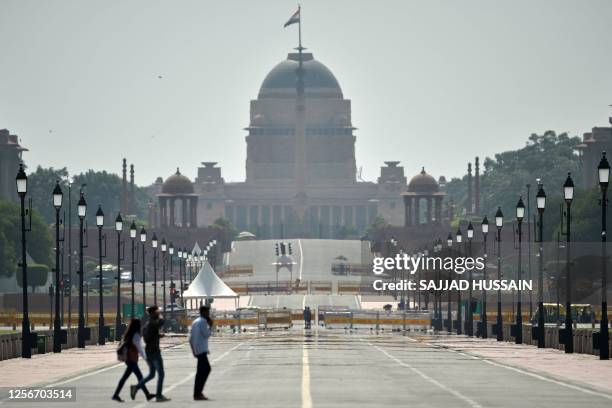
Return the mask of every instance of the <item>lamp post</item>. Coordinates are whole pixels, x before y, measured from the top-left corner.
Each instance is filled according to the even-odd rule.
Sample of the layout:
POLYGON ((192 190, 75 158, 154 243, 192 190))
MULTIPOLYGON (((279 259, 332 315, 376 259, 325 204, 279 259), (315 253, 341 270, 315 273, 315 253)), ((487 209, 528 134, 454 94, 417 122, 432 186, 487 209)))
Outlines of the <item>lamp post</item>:
POLYGON ((145 246, 147 238, 147 234, 143 226, 140 232, 140 238, 142 253, 142 288, 143 304, 146 309, 146 269, 145 260, 146 250, 145 246))
POLYGON ((179 267, 179 288, 180 292, 181 302, 182 304, 182 299, 183 279, 182 271, 183 261, 183 250, 182 248, 178 248, 177 252, 179 267))
POLYGON ((174 297, 175 297, 172 291, 176 288, 174 288, 173 269, 173 261, 174 247, 172 242, 171 241, 168 250, 168 252, 170 256, 169 262, 170 270, 170 282, 171 294, 170 301, 171 317, 174 317, 174 297))
POLYGON ((77 212, 79 219, 79 294, 79 305, 78 328, 78 348, 85 348, 85 330, 84 307, 83 291, 84 277, 84 265, 83 261, 84 247, 83 237, 84 239, 84 222, 86 214, 87 206, 83 191, 80 191, 80 198, 77 205, 77 212))
POLYGON ((566 204, 566 269, 566 295, 565 328, 564 332, 565 346, 565 353, 573 353, 573 335, 571 301, 571 250, 570 246, 571 238, 571 203, 573 199, 574 189, 574 184, 569 171, 563 187, 564 189, 564 197, 566 204))
POLYGON ((606 157, 606 153, 604 150, 598 168, 599 182, 601 193, 600 203, 602 208, 602 225, 601 229, 602 255, 601 288, 601 310, 600 327, 599 342, 600 360, 609 360, 609 337, 607 311, 607 250, 606 246, 607 236, 607 223, 606 219, 607 203, 607 188, 609 183, 610 171, 610 166, 606 157))
POLYGON ((100 205, 96 213, 96 224, 98 228, 98 239, 99 261, 99 310, 98 333, 98 344, 103 345, 105 344, 105 336, 104 329, 105 325, 104 321, 103 302, 103 287, 102 264, 103 253, 102 250, 102 242, 103 240, 102 231, 104 224, 104 214, 100 205))
POLYGON ((153 289, 154 293, 153 298, 153 305, 157 305, 157 256, 158 240, 156 235, 154 232, 151 242, 153 250, 153 270, 154 278, 153 289))
MULTIPOLYGON (((467 317, 467 327, 466 334, 471 337, 473 336, 473 324, 472 295, 472 291, 473 273, 471 267, 468 272, 468 277, 469 283, 468 294, 467 317)), ((474 233, 474 229, 472 224, 470 220, 467 228, 467 232, 468 246, 469 257, 472 257, 472 241, 474 233)))
MULTIPOLYGON (((451 290, 446 291, 448 295, 447 304, 447 330, 449 333, 452 332, 452 321, 451 300, 451 290)), ((450 232, 447 238, 447 245, 449 253, 449 256, 453 255, 452 254, 452 250, 451 250, 453 242, 453 238, 451 233, 450 232)))
POLYGON ((63 194, 58 180, 52 194, 53 200, 53 205, 55 209, 56 221, 55 235, 56 240, 55 253, 56 257, 55 266, 55 312, 54 323, 53 346, 53 352, 57 353, 61 352, 61 343, 60 334, 61 330, 60 309, 60 228, 60 211, 62 204, 63 194))
POLYGON ((538 286, 538 329, 537 333, 538 337, 538 348, 545 348, 545 320, 543 298, 544 289, 543 287, 544 283, 543 274, 544 274, 543 245, 544 240, 543 235, 543 214, 545 210, 546 200, 546 195, 544 191, 542 182, 538 180, 538 191, 536 195, 536 203, 539 216, 538 230, 539 240, 539 260, 538 265, 539 269, 538 286))
POLYGON ((166 301, 166 260, 167 244, 165 238, 163 238, 161 242, 161 246, 162 260, 161 262, 162 266, 162 285, 161 283, 162 291, 162 309, 165 313, 166 301))
MULTIPOLYGON (((495 215, 495 222, 497 230, 497 275, 499 281, 501 281, 501 232, 503 225, 503 214, 499 206, 495 215)), ((497 305, 496 328, 496 337, 497 341, 503 341, 503 322, 502 315, 501 292, 501 287, 497 291, 497 305)))
MULTIPOLYGON (((461 301, 462 303, 461 296, 461 291, 458 286, 457 293, 457 319, 456 334, 461 336, 462 332, 462 324, 461 301)), ((463 255, 462 254, 461 248, 462 240, 462 233, 459 227, 456 233, 456 241, 458 245, 459 256, 463 255)), ((457 275, 457 281, 459 278, 457 275)))
POLYGON ((515 325, 516 334, 515 341, 516 344, 522 344, 523 340, 522 329, 522 294, 520 282, 522 278, 522 224, 525 213, 525 206, 521 196, 516 206, 516 217, 518 225, 518 240, 519 244, 518 249, 518 259, 517 278, 518 282, 517 297, 517 309, 515 325))
POLYGON ((135 241, 137 233, 137 228, 133 220, 130 227, 131 251, 131 318, 134 319, 135 317, 135 267, 136 263, 135 248, 135 241))
POLYGON ((27 182, 28 178, 24 170, 23 164, 21 162, 16 178, 17 193, 20 199, 21 210, 20 214, 21 218, 21 234, 22 258, 21 262, 22 274, 22 299, 23 307, 22 330, 22 358, 31 358, 31 340, 29 316, 28 296, 27 289, 28 285, 27 276, 26 239, 26 224, 25 217, 26 213, 25 204, 25 198, 27 191, 27 182))
MULTIPOLYGON (((488 338, 487 315, 487 295, 486 290, 483 286, 482 295, 481 315, 480 324, 480 336, 485 339, 488 338)), ((482 221, 481 226, 483 237, 483 254, 484 260, 483 279, 486 283, 487 277, 487 262, 488 258, 487 249, 487 238, 489 230, 489 224, 486 214, 482 221)))
POLYGON ((116 305, 115 338, 116 342, 121 340, 122 323, 121 314, 121 262, 122 258, 121 251, 122 248, 121 235, 123 228, 123 223, 122 218, 119 212, 115 221, 115 228, 117 235, 117 286, 116 305))

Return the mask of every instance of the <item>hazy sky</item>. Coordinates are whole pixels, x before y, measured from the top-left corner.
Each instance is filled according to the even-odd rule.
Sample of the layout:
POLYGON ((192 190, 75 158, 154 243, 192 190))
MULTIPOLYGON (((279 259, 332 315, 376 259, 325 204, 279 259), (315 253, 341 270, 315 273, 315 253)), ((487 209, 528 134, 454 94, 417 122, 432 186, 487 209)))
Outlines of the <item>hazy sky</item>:
MULTIPOLYGON (((243 181, 246 150, 244 129, 249 122, 249 100, 254 99, 266 73, 296 45, 297 27, 281 27, 296 9, 295 1, 282 0, 52 1, 0 0, 0 126, 18 134, 29 151, 24 155, 29 165, 68 166, 73 173, 92 168, 120 172, 123 156, 136 165, 136 182, 147 185, 157 176, 168 177, 178 166, 193 179, 200 161, 219 161, 226 181, 243 181)), ((594 126, 606 125, 612 101, 612 1, 518 0, 507 1, 303 0, 303 44, 337 76, 345 97, 352 100, 358 167, 363 167, 364 178, 374 181, 384 160, 401 160, 409 177, 424 167, 434 175, 456 176, 464 173, 467 160, 522 146, 529 134, 550 129, 580 135, 594 126)))

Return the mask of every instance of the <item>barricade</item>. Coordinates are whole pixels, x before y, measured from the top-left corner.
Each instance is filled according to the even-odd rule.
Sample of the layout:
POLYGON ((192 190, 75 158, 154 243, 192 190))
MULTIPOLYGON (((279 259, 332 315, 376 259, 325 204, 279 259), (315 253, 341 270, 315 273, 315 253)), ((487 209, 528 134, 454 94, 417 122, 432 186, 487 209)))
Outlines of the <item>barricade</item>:
POLYGON ((384 312, 374 311, 352 310, 339 310, 337 311, 322 311, 323 317, 323 323, 326 328, 335 328, 356 329, 363 328, 368 329, 415 330, 426 330, 430 328, 431 324, 431 318, 429 312, 407 311, 384 312))

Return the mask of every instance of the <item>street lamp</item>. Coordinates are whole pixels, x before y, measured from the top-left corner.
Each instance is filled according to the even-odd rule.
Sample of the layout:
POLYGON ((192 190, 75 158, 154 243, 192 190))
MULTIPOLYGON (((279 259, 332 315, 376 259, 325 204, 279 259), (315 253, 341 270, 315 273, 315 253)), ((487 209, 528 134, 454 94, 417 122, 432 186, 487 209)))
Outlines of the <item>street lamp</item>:
MULTIPOLYGON (((498 281, 502 282, 501 281, 502 272, 501 271, 501 231, 503 227, 503 214, 499 206, 495 215, 495 222, 497 230, 497 269, 498 281)), ((503 322, 502 315, 501 292, 501 288, 498 288, 497 295, 497 309, 496 324, 495 328, 496 336, 497 341, 503 341, 503 322)))
MULTIPOLYGON (((462 332, 462 324, 461 301, 462 303, 461 296, 461 291, 458 286, 457 293, 457 319, 456 334, 461 336, 462 332)), ((458 250, 460 258, 462 255, 462 239, 463 237, 460 228, 458 228, 455 239, 458 245, 458 250)), ((459 281, 459 276, 457 276, 457 280, 459 281)))
POLYGON ((171 241, 168 250, 170 257, 169 263, 170 267, 170 291, 171 289, 170 296, 170 301, 171 317, 173 317, 174 313, 174 298, 175 296, 173 292, 175 290, 174 286, 173 271, 173 261, 174 247, 172 242, 171 241))
POLYGON ((574 194, 574 184, 569 171, 563 187, 564 197, 566 204, 566 286, 566 305, 565 328, 563 332, 563 337, 565 341, 565 353, 573 353, 573 336, 571 302, 571 262, 570 264, 571 249, 570 245, 571 239, 571 205, 574 194))
POLYGON ((123 228, 123 221, 120 213, 118 213, 115 222, 115 228, 117 235, 117 287, 116 304, 115 339, 116 341, 120 341, 122 332, 121 305, 121 274, 122 248, 121 235, 123 228))
POLYGON ((151 242, 153 250, 153 267, 154 281, 153 286, 154 294, 153 305, 157 305, 157 256, 158 240, 156 235, 154 232, 151 242))
POLYGON ((162 291, 162 311, 166 306, 166 262, 167 244, 165 238, 163 238, 161 242, 162 262, 161 260, 162 268, 162 285, 161 283, 162 291))
POLYGON ((135 317, 135 267, 136 263, 135 246, 135 241, 137 233, 137 229, 136 225, 133 220, 130 227, 131 251, 131 318, 134 319, 135 317))
MULTIPOLYGON (((467 317, 467 327, 466 334, 471 337, 473 336, 473 324, 472 295, 472 291, 473 273, 471 267, 468 272, 468 277, 469 283, 468 294, 467 317)), ((471 220, 468 224, 467 231, 469 257, 472 257, 472 241, 474 233, 474 229, 471 220)))
POLYGON ((545 320, 543 298, 544 285, 543 280, 544 269, 543 250, 543 244, 544 240, 543 233, 543 214, 545 210, 546 202, 546 195, 544 191, 542 182, 538 180, 538 191, 536 195, 536 202, 539 215, 539 223, 538 227, 539 231, 539 270, 538 293, 538 329, 537 333, 538 337, 538 348, 545 348, 545 320))
POLYGON ((518 259, 517 278, 518 282, 517 297, 517 309, 515 325, 515 344, 522 344, 523 340, 522 329, 522 298, 521 284, 520 284, 522 277, 522 224, 525 213, 525 206, 520 195, 516 208, 516 217, 518 225, 518 259))
MULTIPOLYGON (((451 300, 451 290, 446 291, 448 295, 447 304, 447 321, 446 324, 448 333, 452 332, 452 321, 451 300)), ((453 243, 453 238, 451 233, 450 232, 447 238, 447 245, 449 253, 449 256, 452 256, 452 250, 451 250, 453 243)))
POLYGON ((102 264, 103 253, 102 250, 102 231, 104 224, 104 214, 102 209, 100 204, 96 213, 96 224, 98 228, 98 239, 99 261, 99 311, 98 334, 98 344, 103 345, 105 344, 105 329, 103 309, 103 287, 102 264))
POLYGON ((87 205, 82 189, 80 193, 80 198, 77 205, 77 212, 79 219, 79 306, 78 329, 78 348, 85 348, 85 330, 84 307, 83 291, 84 271, 84 264, 83 260, 84 252, 84 244, 83 240, 84 236, 84 222, 86 214, 87 205))
POLYGON ((21 162, 16 177, 16 182, 17 192, 20 199, 21 209, 20 215, 21 219, 21 235, 22 257, 21 263, 22 271, 22 297, 23 307, 22 330, 22 358, 31 358, 31 353, 32 341, 30 331, 28 296, 27 290, 28 286, 27 275, 26 238, 26 232, 29 228, 26 229, 26 224, 25 217, 26 213, 25 204, 25 198, 27 191, 27 184, 28 178, 24 170, 23 164, 21 162))
POLYGON ((142 288, 143 304, 146 309, 146 277, 145 258, 146 252, 145 245, 147 238, 147 234, 144 228, 145 227, 141 227, 140 235, 140 239, 142 252, 142 288))
POLYGON ((605 360, 609 359, 609 337, 607 311, 607 250, 606 246, 607 236, 607 223, 606 219, 607 203, 607 190, 609 182, 610 172, 610 166, 606 157, 606 153, 604 150, 598 168, 599 184, 602 195, 600 201, 602 209, 602 221, 601 234, 602 250, 601 295, 601 315, 600 322, 599 343, 600 359, 605 360))
MULTIPOLYGON (((483 284, 482 297, 480 328, 479 332, 482 338, 488 338, 487 315, 487 311, 486 307, 487 301, 487 294, 483 284)), ((487 249, 487 238, 489 230, 489 224, 486 214, 481 223, 481 228, 483 236, 483 255, 484 261, 483 278, 486 283, 487 277, 487 262, 488 258, 487 249)))
POLYGON ((61 340, 60 335, 61 331, 60 308, 60 230, 60 211, 63 199, 63 194, 58 180, 52 194, 53 200, 53 205, 55 209, 56 221, 56 226, 55 230, 56 236, 56 240, 55 253, 56 257, 55 266, 55 312, 54 323, 53 346, 53 353, 61 353, 61 340))

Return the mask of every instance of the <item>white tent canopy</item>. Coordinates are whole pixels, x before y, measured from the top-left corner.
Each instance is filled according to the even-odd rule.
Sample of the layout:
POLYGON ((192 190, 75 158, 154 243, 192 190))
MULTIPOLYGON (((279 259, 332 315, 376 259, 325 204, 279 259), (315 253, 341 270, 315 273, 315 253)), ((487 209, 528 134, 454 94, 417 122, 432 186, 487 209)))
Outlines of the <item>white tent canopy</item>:
POLYGON ((183 298, 187 299, 192 298, 235 298, 240 297, 218 277, 212 268, 210 264, 206 261, 200 269, 197 275, 183 294, 183 298))

